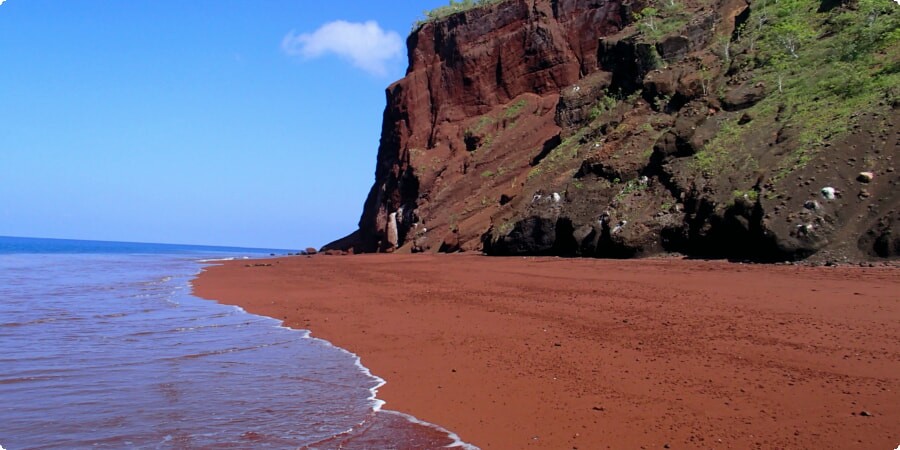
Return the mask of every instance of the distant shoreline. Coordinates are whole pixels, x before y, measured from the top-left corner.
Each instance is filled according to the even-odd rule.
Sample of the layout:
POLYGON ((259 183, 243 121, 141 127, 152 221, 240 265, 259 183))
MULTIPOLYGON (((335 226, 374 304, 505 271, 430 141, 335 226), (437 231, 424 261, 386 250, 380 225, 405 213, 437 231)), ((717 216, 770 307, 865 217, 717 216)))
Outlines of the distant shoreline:
POLYGON ((900 268, 873 268, 752 265, 671 259, 617 260, 482 257, 474 255, 393 255, 281 257, 268 266, 250 266, 238 260, 207 268, 194 282, 195 294, 285 321, 285 326, 311 330, 313 335, 360 355, 363 364, 388 383, 378 393, 388 409, 408 413, 457 433, 461 439, 484 448, 664 448, 754 448, 894 448, 900 441, 895 426, 900 417, 900 268))

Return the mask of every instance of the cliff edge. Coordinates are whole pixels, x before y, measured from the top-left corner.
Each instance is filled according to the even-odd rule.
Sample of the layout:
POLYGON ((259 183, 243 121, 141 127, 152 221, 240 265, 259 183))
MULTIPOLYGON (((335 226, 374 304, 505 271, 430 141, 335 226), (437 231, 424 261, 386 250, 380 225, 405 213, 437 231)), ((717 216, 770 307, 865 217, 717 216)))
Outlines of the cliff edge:
POLYGON ((898 258, 900 254, 900 174, 896 170, 900 137, 900 7, 889 0, 813 1, 663 0, 659 3, 586 0, 508 0, 472 7, 419 25, 408 38, 409 66, 405 77, 388 88, 374 184, 366 200, 357 232, 325 246, 324 250, 433 252, 480 251, 494 255, 537 255, 632 257, 672 252, 693 256, 775 261, 807 259, 839 262, 898 258))

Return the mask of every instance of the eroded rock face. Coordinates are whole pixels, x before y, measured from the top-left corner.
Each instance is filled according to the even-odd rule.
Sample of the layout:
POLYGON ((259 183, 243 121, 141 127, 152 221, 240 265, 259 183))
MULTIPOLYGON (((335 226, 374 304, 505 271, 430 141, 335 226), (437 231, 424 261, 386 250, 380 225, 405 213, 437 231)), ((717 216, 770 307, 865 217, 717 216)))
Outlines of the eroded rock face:
POLYGON ((803 167, 791 167, 801 130, 784 123, 780 106, 761 112, 755 107, 778 89, 752 78, 752 55, 731 52, 737 23, 752 17, 745 0, 710 0, 711 7, 695 6, 682 29, 648 43, 632 22, 634 4, 611 0, 510 0, 424 24, 408 37, 409 66, 406 76, 388 88, 374 184, 366 199, 358 231, 325 247, 357 251, 483 251, 489 254, 630 257, 676 252, 695 256, 777 261, 818 257, 895 258, 900 256, 896 160, 900 117, 895 104, 870 117, 860 117, 853 131, 828 143, 834 149, 807 156, 803 167), (739 129, 743 139, 723 148, 723 137, 739 129), (832 185, 838 194, 826 199, 820 191, 832 185), (720 154, 709 153, 714 142, 720 154))
MULTIPOLYGON (((387 235, 389 216, 402 208, 409 213, 399 215, 397 246, 410 243, 410 230, 414 223, 445 225, 451 220, 445 212, 458 207, 459 198, 437 197, 441 190, 450 188, 468 173, 470 153, 486 143, 475 135, 506 127, 521 114, 529 116, 528 125, 532 132, 506 138, 505 146, 530 146, 535 142, 543 142, 558 132, 554 112, 560 90, 575 83, 586 74, 597 71, 597 50, 599 37, 615 32, 624 25, 627 11, 619 1, 600 2, 584 0, 536 1, 519 0, 507 2, 454 15, 445 20, 426 24, 412 33, 408 39, 409 66, 406 77, 389 87, 377 162, 375 182, 367 198, 360 223, 360 232, 352 246, 358 251, 381 251, 393 246, 387 235), (468 123, 473 117, 485 117, 492 112, 499 114, 480 127, 468 123)), ((476 232, 467 227, 460 239, 475 243, 483 230, 476 232)), ((486 215, 479 226, 490 222, 486 215)), ((346 241, 336 245, 348 247, 346 241)))

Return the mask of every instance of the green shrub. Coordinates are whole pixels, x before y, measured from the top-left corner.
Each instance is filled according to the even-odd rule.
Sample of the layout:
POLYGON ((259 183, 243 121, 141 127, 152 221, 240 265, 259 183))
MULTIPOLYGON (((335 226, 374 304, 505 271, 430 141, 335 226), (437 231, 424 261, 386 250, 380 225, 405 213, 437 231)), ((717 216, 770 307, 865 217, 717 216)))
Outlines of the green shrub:
POLYGON ((519 115, 523 108, 528 104, 526 99, 523 98, 517 101, 505 109, 503 114, 505 118, 510 119, 515 117, 519 115))
POLYGON ((659 8, 651 6, 646 7, 640 11, 633 14, 634 19, 637 23, 637 26, 645 42, 655 42, 659 40, 663 37, 682 29, 689 22, 689 17, 684 11, 682 6, 673 0, 665 0, 659 3, 659 8))
POLYGON ((604 113, 613 109, 617 104, 619 100, 614 97, 608 93, 599 99, 596 105, 590 110, 589 115, 589 120, 593 121, 597 118, 604 113))

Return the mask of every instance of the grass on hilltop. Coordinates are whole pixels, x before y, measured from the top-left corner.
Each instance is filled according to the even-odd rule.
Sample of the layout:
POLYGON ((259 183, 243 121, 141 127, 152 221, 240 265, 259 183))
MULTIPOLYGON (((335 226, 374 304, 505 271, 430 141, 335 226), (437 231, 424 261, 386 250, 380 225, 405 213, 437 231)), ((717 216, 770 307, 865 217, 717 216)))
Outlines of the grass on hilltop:
POLYGON ((414 26, 416 29, 422 25, 439 20, 454 14, 470 10, 476 8, 502 2, 503 0, 449 0, 449 5, 439 7, 423 12, 424 18, 417 21, 414 26))

